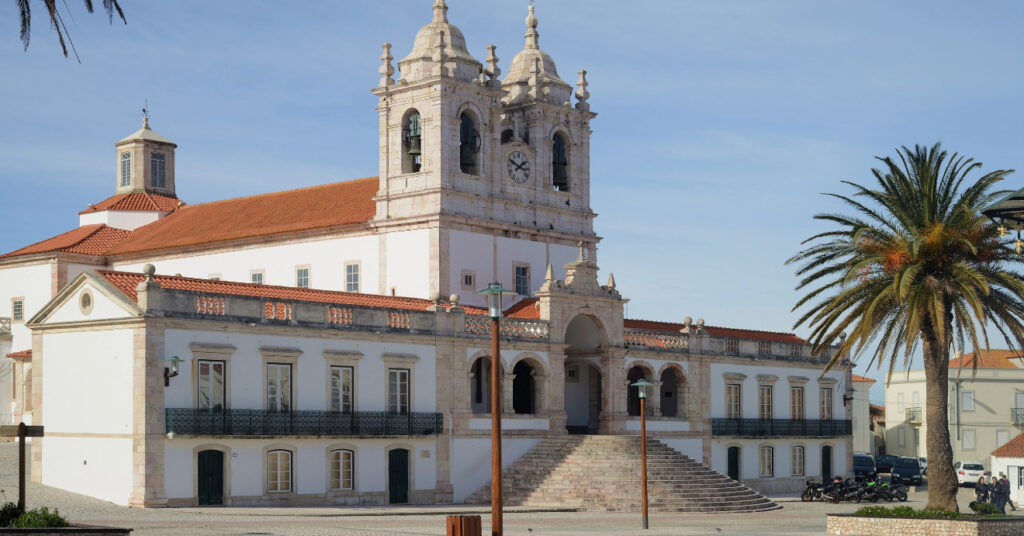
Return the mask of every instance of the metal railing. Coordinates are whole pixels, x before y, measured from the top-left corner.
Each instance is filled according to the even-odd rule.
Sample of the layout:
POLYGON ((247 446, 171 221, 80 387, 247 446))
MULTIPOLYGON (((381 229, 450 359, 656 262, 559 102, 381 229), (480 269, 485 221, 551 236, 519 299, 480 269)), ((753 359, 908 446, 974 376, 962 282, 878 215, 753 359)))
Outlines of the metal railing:
POLYGON ((1011 414, 1011 421, 1013 426, 1024 427, 1024 408, 1015 408, 1010 408, 1011 414))
POLYGON ((363 437, 405 435, 437 435, 443 432, 443 415, 439 413, 401 413, 360 411, 347 413, 327 411, 298 411, 284 412, 250 409, 235 409, 215 410, 188 408, 167 408, 165 432, 184 435, 271 436, 359 436, 363 437))
POLYGON ((922 419, 922 407, 906 407, 905 410, 905 422, 912 423, 920 423, 922 419))
POLYGON ((823 437, 846 436, 852 434, 852 420, 826 420, 760 419, 741 419, 713 418, 712 423, 712 436, 760 437, 823 437))
POLYGON ((12 329, 11 327, 12 323, 12 317, 0 317, 0 333, 10 333, 12 329))

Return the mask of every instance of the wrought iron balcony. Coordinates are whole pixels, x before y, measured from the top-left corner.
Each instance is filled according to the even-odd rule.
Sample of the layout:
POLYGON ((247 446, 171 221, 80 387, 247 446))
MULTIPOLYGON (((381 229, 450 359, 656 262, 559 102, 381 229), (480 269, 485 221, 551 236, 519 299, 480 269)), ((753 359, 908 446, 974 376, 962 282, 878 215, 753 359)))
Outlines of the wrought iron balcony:
POLYGON ((922 407, 906 407, 905 410, 905 422, 912 423, 920 423, 922 419, 922 407))
POLYGON ((1011 421, 1013 426, 1024 427, 1024 408, 1011 408, 1011 421))
POLYGON ((326 411, 301 411, 283 412, 249 409, 212 410, 189 408, 167 408, 166 413, 166 432, 183 435, 270 436, 353 436, 363 437, 407 435, 437 435, 443 432, 443 415, 439 413, 413 413, 371 412, 361 411, 346 413, 326 411))
POLYGON ((755 419, 741 419, 713 418, 712 423, 712 436, 754 437, 825 437, 846 436, 852 434, 852 422, 848 420, 808 420, 774 419, 767 420, 755 419))
POLYGON ((7 334, 11 332, 12 318, 10 317, 0 317, 0 334, 7 334))

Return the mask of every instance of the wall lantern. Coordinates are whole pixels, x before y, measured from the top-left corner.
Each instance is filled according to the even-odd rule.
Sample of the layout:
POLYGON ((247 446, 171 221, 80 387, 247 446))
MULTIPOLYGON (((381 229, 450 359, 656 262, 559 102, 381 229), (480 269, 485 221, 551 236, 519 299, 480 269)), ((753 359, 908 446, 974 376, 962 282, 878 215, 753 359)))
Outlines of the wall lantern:
POLYGON ((173 356, 167 361, 170 363, 170 367, 165 367, 164 372, 165 387, 169 387, 170 378, 175 377, 179 375, 179 363, 184 361, 177 356, 173 356))

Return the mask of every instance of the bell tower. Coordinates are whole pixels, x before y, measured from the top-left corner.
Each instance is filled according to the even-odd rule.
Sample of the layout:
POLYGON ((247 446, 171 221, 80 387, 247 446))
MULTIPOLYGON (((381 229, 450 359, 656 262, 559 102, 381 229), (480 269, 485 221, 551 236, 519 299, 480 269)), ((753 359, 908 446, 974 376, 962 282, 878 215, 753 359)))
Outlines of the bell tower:
POLYGON ((155 193, 175 198, 175 154, 176 144, 151 130, 147 114, 143 119, 142 128, 116 143, 116 194, 139 192, 155 193))

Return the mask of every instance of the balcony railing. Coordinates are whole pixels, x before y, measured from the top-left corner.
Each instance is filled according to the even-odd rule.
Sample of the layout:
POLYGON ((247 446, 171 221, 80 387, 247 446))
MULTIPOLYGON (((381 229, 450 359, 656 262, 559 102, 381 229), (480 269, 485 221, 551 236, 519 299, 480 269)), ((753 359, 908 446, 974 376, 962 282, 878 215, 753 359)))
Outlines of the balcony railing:
POLYGON ((909 407, 905 409, 905 422, 912 423, 920 423, 922 419, 922 407, 909 407))
POLYGON ((712 420, 712 436, 760 437, 825 437, 844 436, 852 434, 852 422, 848 420, 807 420, 773 419, 768 420, 754 419, 738 419, 716 418, 712 420))
POLYGON ((11 333, 11 327, 12 321, 11 317, 0 317, 0 334, 11 333))
POLYGON ((184 435, 271 436, 357 436, 362 437, 408 435, 437 435, 443 432, 443 416, 439 413, 413 413, 371 412, 361 411, 346 413, 326 411, 301 411, 283 412, 249 409, 212 410, 189 408, 167 408, 166 413, 166 432, 184 435))
POLYGON ((1024 427, 1024 408, 1011 408, 1011 421, 1013 426, 1024 427))

